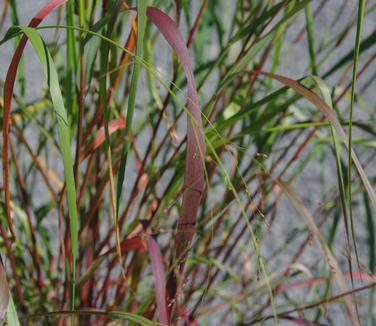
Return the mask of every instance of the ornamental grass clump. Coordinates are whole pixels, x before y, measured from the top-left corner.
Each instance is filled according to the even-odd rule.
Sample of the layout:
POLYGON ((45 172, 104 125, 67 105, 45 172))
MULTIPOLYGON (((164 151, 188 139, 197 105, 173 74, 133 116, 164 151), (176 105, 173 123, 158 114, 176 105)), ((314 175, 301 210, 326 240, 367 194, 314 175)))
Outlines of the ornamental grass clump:
POLYGON ((268 1, 53 0, 33 2, 3 0, 0 17, 2 64, 0 79, 1 89, 2 161, 0 241, 0 320, 10 325, 103 325, 115 323, 137 325, 233 325, 280 324, 315 325, 375 325, 375 219, 376 199, 373 169, 375 142, 373 91, 376 53, 375 6, 371 1, 282 0, 268 1))

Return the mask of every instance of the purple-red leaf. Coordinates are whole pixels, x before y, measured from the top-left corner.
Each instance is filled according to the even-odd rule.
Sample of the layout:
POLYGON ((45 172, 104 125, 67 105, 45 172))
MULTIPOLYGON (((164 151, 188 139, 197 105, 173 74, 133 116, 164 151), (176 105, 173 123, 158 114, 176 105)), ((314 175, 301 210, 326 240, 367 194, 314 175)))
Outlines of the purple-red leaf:
POLYGON ((168 319, 166 296, 166 289, 165 274, 163 260, 159 245, 155 239, 151 235, 147 239, 147 244, 151 262, 151 266, 153 275, 155 290, 155 294, 158 313, 160 322, 165 324, 169 324, 168 319))
POLYGON ((147 16, 156 26, 176 53, 183 67, 187 78, 188 100, 187 107, 190 113, 187 120, 187 154, 185 164, 185 175, 183 200, 176 238, 176 257, 181 260, 181 270, 184 263, 184 259, 196 229, 195 224, 197 214, 205 182, 204 175, 204 160, 206 150, 197 90, 193 71, 193 67, 185 41, 176 23, 167 15, 158 9, 151 7, 147 7, 147 16))

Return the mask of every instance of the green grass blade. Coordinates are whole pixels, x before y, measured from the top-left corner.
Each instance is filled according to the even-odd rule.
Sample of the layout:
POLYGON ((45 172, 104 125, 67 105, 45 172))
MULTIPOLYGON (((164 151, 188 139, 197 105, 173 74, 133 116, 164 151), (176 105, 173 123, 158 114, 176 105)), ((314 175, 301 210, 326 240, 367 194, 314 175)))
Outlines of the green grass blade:
MULTIPOLYGON (((70 114, 74 116, 77 114, 77 105, 75 89, 74 81, 75 79, 75 74, 77 67, 77 50, 76 50, 74 30, 70 29, 66 31, 67 33, 67 40, 66 44, 67 48, 67 56, 66 60, 67 64, 66 79, 65 78, 66 106, 71 109, 70 114)), ((66 8, 66 20, 68 25, 74 25, 74 1, 69 1, 66 8)))
MULTIPOLYGON (((353 49, 339 60, 334 66, 323 75, 323 79, 328 77, 341 68, 349 62, 354 58, 354 50, 356 49, 353 49)), ((360 43, 359 54, 367 50, 373 46, 376 42, 376 30, 372 31, 368 37, 367 37, 360 43)))
POLYGON ((10 295, 9 299, 9 303, 7 311, 7 325, 12 326, 20 326, 20 324, 18 316, 14 303, 12 296, 10 295))
MULTIPOLYGON (((120 166, 118 175, 116 203, 117 207, 117 217, 119 214, 119 204, 122 191, 122 187, 124 182, 127 159, 131 146, 129 138, 132 128, 132 122, 134 113, 137 91, 137 87, 141 66, 137 60, 134 65, 134 68, 131 81, 130 92, 128 100, 128 106, 126 116, 126 126, 124 131, 125 143, 123 148, 120 166)), ((137 10, 138 18, 137 22, 138 26, 137 38, 136 47, 136 57, 141 58, 143 51, 144 41, 144 37, 146 26, 146 18, 147 0, 137 0, 137 10)))
MULTIPOLYGON (((342 208, 343 212, 346 238, 349 254, 351 253, 351 247, 349 225, 349 221, 348 212, 346 204, 346 194, 345 181, 343 172, 342 167, 340 149, 340 144, 335 128, 331 125, 331 132, 333 140, 335 153, 338 179, 338 183, 342 208)), ((325 84, 323 80, 317 77, 312 77, 318 86, 322 96, 325 102, 329 107, 333 107, 330 91, 325 84)), ((354 285, 352 273, 353 270, 351 261, 351 257, 349 255, 348 260, 349 269, 351 274, 352 287, 354 285)), ((356 254, 356 258, 358 259, 358 255, 356 243, 354 237, 352 238, 353 242, 354 248, 356 254)), ((352 227, 352 221, 351 224, 352 227)))
MULTIPOLYGON (((100 91, 99 89, 100 104, 104 114, 105 145, 106 155, 108 163, 108 169, 110 186, 111 200, 116 238, 117 251, 121 268, 124 276, 125 276, 125 271, 123 271, 121 250, 120 245, 120 233, 118 225, 118 214, 116 197, 114 181, 112 161, 112 153, 110 141, 109 123, 110 119, 110 109, 107 102, 107 83, 108 59, 110 51, 110 45, 108 42, 102 41, 100 51, 100 75, 101 77, 99 83, 100 91)), ((107 29, 104 34, 108 37, 110 37, 114 29, 118 11, 116 10, 121 3, 117 0, 113 2, 113 6, 110 12, 111 14, 111 18, 108 23, 107 29)))
MULTIPOLYGON (((364 14, 365 6, 365 0, 359 0, 357 27, 354 55, 353 64, 351 94, 349 114, 349 120, 348 143, 348 148, 352 148, 352 129, 353 109, 355 97, 357 74, 357 70, 361 38, 362 24, 364 14)), ((355 234, 353 218, 352 199, 352 189, 351 185, 352 175, 352 159, 351 150, 348 153, 348 202, 350 219, 352 235, 357 262, 359 267, 359 260, 358 253, 356 248, 355 239, 355 234)))
POLYGON ((75 294, 76 264, 78 249, 78 215, 76 203, 76 191, 73 170, 73 162, 70 144, 70 128, 68 123, 67 114, 64 104, 60 88, 58 76, 52 57, 39 34, 35 29, 27 27, 20 27, 30 40, 37 55, 41 63, 49 88, 50 93, 56 116, 60 146, 63 159, 66 182, 67 199, 70 222, 70 229, 72 253, 72 306, 74 307, 75 294))
POLYGON ((313 19, 311 9, 311 5, 310 3, 306 5, 305 9, 306 21, 306 25, 308 40, 309 53, 310 57, 311 70, 313 75, 317 75, 318 73, 315 56, 314 34, 313 23, 313 19))
POLYGON ((367 220, 368 239, 369 247, 369 270, 370 270, 372 274, 374 274, 376 267, 376 251, 375 230, 375 226, 374 224, 372 211, 370 206, 368 197, 364 194, 364 202, 367 220))
MULTIPOLYGON (((369 199, 365 193, 363 197, 364 199, 364 204, 367 220, 368 241, 369 253, 369 271, 373 274, 375 273, 376 265, 376 255, 375 228, 372 211, 370 206, 369 199)), ((369 292, 369 298, 370 298, 368 310, 368 316, 367 325, 375 325, 374 306, 374 287, 369 292)))

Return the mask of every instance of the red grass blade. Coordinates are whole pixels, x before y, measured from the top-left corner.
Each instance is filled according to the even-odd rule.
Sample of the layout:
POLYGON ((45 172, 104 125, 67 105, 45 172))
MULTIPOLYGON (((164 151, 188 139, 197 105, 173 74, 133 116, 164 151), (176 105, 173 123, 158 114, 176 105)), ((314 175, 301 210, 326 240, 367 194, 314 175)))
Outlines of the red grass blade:
POLYGON ((193 326, 200 326, 200 325, 196 319, 195 320, 194 316, 190 315, 190 311, 184 306, 180 306, 179 309, 179 315, 184 321, 186 325, 193 326))
MULTIPOLYGON (((123 52, 120 62, 119 66, 119 70, 117 71, 108 96, 107 101, 108 101, 118 86, 127 64, 133 60, 133 56, 128 52, 123 52)), ((131 23, 132 27, 124 47, 131 52, 134 53, 136 48, 137 30, 138 26, 137 25, 137 21, 135 17, 131 16, 131 23)), ((129 6, 124 2, 122 2, 122 7, 129 11, 129 6)))
POLYGON ((169 324, 168 320, 169 320, 167 312, 166 293, 166 286, 163 259, 160 249, 159 245, 155 239, 151 235, 147 239, 147 243, 151 262, 151 266, 153 274, 155 290, 155 294, 158 313, 160 322, 164 324, 169 324))
MULTIPOLYGON (((96 150, 96 149, 102 145, 105 140, 105 133, 104 126, 102 126, 96 133, 92 142, 85 147, 81 152, 79 157, 79 161, 80 163, 90 154, 96 150)), ((126 128, 125 127, 125 120, 123 119, 116 119, 109 122, 109 135, 120 129, 126 128)))
POLYGON ((198 14, 196 18, 192 28, 189 35, 188 40, 186 43, 187 47, 189 47, 190 46, 192 42, 196 31, 198 27, 200 21, 209 1, 208 0, 204 0, 201 6, 198 14))
MULTIPOLYGON (((144 250, 146 249, 146 245, 144 239, 140 236, 133 236, 135 237, 125 239, 121 241, 120 245, 121 253, 123 254, 126 252, 131 251, 144 250)), ((116 246, 110 249, 101 255, 102 256, 106 256, 110 254, 115 253, 117 250, 116 246)))
MULTIPOLYGON (((4 100, 3 123, 3 140, 2 155, 4 188, 5 202, 5 208, 10 231, 13 238, 15 237, 11 217, 10 197, 9 174, 9 155, 8 151, 9 143, 9 134, 11 118, 11 108, 12 98, 15 82, 18 67, 22 54, 28 39, 25 35, 21 38, 8 69, 4 86, 4 100)), ((30 22, 28 26, 31 27, 37 27, 43 20, 47 16, 55 9, 65 3, 68 0, 52 0, 38 12, 30 22)))
POLYGON ((360 272, 355 272, 349 273, 351 272, 345 272, 344 275, 346 277, 350 277, 352 274, 353 279, 361 281, 368 282, 376 283, 376 276, 372 275, 373 274, 368 274, 360 272))
POLYGON ((188 51, 185 41, 176 23, 167 15, 158 9, 148 6, 147 15, 156 26, 176 53, 184 69, 187 78, 188 98, 188 102, 187 106, 192 118, 188 117, 187 126, 187 154, 185 164, 185 175, 184 186, 185 188, 179 222, 177 230, 176 239, 175 257, 180 260, 180 269, 183 269, 185 258, 194 234, 196 230, 196 218, 205 182, 204 175, 204 160, 206 150, 199 104, 199 100, 194 76, 192 63, 188 51))

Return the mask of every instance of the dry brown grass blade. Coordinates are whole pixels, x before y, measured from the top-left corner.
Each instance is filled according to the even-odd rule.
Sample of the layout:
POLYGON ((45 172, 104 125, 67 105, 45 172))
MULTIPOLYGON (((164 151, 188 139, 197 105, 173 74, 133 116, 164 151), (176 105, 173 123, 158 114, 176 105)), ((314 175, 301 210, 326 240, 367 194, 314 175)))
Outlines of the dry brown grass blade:
MULTIPOLYGON (((330 268, 334 277, 339 288, 343 293, 348 291, 345 280, 345 277, 338 264, 331 252, 327 244, 320 231, 316 225, 313 218, 294 189, 287 183, 281 180, 273 179, 274 182, 283 189, 290 201, 293 205, 295 209, 299 212, 310 231, 318 242, 322 250, 330 268)), ((347 296, 343 298, 350 317, 353 325, 360 325, 356 310, 355 305, 351 296, 347 296)))
POLYGON ((7 15, 8 8, 9 4, 9 0, 3 0, 2 11, 0 21, 0 30, 3 26, 4 22, 7 15))
MULTIPOLYGON (((269 77, 278 81, 294 90, 313 104, 322 112, 336 130, 339 135, 344 143, 346 147, 348 147, 348 138, 345 132, 335 114, 333 109, 328 106, 318 95, 305 87, 298 82, 289 78, 279 75, 273 73, 263 72, 254 72, 256 73, 268 76, 269 77)), ((373 189, 369 180, 366 175, 364 170, 356 154, 352 148, 348 148, 351 153, 352 159, 356 167, 364 185, 375 210, 376 210, 376 195, 373 189)))

